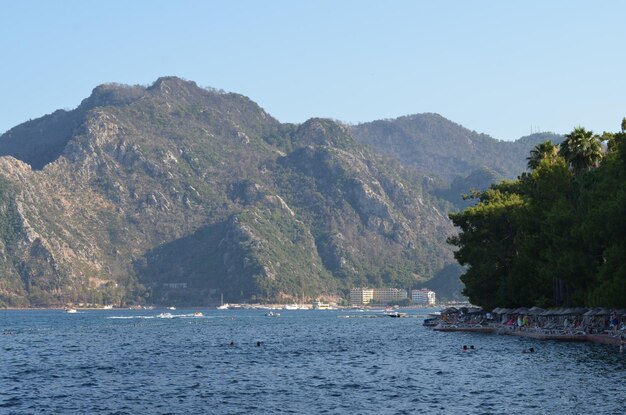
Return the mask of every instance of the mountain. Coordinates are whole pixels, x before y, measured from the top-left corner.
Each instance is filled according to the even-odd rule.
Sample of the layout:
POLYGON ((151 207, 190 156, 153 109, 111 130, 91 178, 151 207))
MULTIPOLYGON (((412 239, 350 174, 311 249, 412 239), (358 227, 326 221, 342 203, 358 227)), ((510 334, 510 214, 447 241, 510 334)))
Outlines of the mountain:
POLYGON ((453 259, 445 238, 454 232, 446 214, 452 205, 422 189, 423 175, 355 140, 349 128, 332 120, 314 118, 300 125, 281 124, 255 103, 242 95, 199 88, 195 83, 166 76, 148 87, 109 84, 99 86, 75 110, 56 112, 17 126, 0 137, 0 265, 0 306, 42 306, 76 302, 119 304, 142 302, 197 305, 215 303, 223 292, 226 301, 267 300, 287 301, 298 296, 336 298, 351 287, 361 285, 411 287, 432 277, 453 259))
POLYGON ((0 136, 0 306, 47 306, 67 303, 130 304, 136 302, 199 305, 216 303, 223 293, 225 301, 292 301, 296 298, 340 299, 354 286, 437 287, 447 299, 458 297, 460 271, 445 240, 455 232, 446 214, 468 204, 459 195, 487 187, 493 181, 517 176, 525 169, 526 156, 533 146, 548 139, 558 142, 562 137, 551 134, 537 134, 506 143, 468 130, 436 114, 421 114, 351 126, 315 117, 301 124, 282 124, 245 96, 200 88, 194 82, 164 76, 148 87, 113 84, 100 85, 72 111, 61 110, 17 126, 0 136))
POLYGON ((439 178, 449 184, 457 177, 465 177, 479 169, 487 168, 504 178, 513 179, 526 170, 526 158, 532 148, 538 144, 548 140, 558 143, 563 140, 562 136, 551 133, 539 133, 524 137, 513 142, 497 140, 487 135, 476 133, 437 114, 426 113, 401 117, 389 120, 379 120, 352 126, 351 131, 355 139, 374 148, 381 153, 389 155, 399 160, 406 166, 412 166, 425 175, 439 178))
POLYGON ((352 126, 350 131, 358 141, 368 145, 377 152, 398 160, 406 167, 415 169, 428 179, 424 184, 427 191, 454 204, 456 210, 462 210, 474 202, 470 199, 465 199, 462 195, 468 195, 475 190, 485 190, 493 183, 508 179, 513 179, 526 170, 527 157, 531 149, 541 142, 550 141, 557 144, 564 140, 563 136, 547 132, 531 134, 512 142, 497 140, 487 135, 476 133, 437 114, 427 113, 401 117, 389 120, 379 120, 352 126))

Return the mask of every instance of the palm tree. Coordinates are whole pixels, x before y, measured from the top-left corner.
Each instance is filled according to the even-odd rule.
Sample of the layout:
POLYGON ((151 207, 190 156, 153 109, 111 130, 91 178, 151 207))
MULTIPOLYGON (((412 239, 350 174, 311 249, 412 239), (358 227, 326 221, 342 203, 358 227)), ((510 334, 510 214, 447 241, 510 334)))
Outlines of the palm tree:
POLYGON ((527 158, 528 164, 527 162, 528 169, 533 170, 539 167, 542 160, 547 159, 551 162, 554 162, 558 156, 558 150, 556 145, 549 141, 547 141, 537 145, 530 151, 530 155, 527 158))
POLYGON ((569 164, 575 175, 577 175, 584 171, 586 171, 598 166, 603 156, 602 148, 599 137, 582 127, 577 127, 571 133, 566 135, 566 139, 561 143, 559 153, 569 164))

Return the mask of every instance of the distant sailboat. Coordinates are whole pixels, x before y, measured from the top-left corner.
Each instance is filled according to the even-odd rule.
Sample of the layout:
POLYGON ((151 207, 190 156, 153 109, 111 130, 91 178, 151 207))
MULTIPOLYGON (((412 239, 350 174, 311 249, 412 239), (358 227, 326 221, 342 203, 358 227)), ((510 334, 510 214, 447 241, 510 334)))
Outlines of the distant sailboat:
POLYGON ((221 295, 221 305, 216 308, 219 310, 224 310, 229 309, 229 304, 224 304, 223 297, 223 292, 221 295))

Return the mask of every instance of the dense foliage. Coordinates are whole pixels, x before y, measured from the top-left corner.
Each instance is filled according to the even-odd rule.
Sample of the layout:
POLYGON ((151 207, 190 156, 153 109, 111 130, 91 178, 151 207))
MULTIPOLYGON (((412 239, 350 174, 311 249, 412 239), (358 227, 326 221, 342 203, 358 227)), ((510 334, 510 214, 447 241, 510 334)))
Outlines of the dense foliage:
POLYGON ((566 138, 559 148, 548 142, 535 146, 528 159, 531 172, 522 174, 517 180, 503 182, 474 195, 478 203, 462 212, 449 215, 462 232, 448 241, 458 248, 454 257, 467 268, 461 279, 465 284, 465 293, 473 303, 484 307, 507 306, 599 306, 626 307, 626 141, 626 119, 620 132, 613 134, 605 133, 600 137, 582 128, 575 128, 566 138))

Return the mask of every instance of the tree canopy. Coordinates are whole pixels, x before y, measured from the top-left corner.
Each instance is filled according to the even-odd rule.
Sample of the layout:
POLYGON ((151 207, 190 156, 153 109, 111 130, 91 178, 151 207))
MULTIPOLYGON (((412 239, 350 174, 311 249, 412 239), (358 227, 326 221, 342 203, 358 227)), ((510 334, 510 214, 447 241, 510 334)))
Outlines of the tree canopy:
POLYGON ((528 158, 530 172, 522 174, 517 180, 492 185, 490 189, 475 194, 478 203, 462 212, 449 215, 453 222, 460 230, 460 234, 448 240, 459 249, 454 253, 458 262, 466 267, 462 280, 466 286, 464 292, 472 303, 489 308, 499 306, 593 306, 626 307, 626 134, 623 124, 620 132, 611 134, 605 133, 601 138, 608 139, 607 150, 603 151, 600 137, 579 126, 567 135, 558 153, 550 142, 535 147, 528 158))

